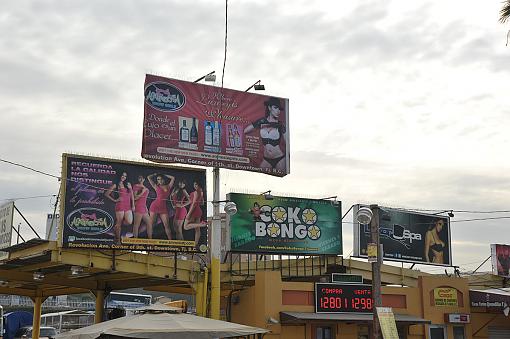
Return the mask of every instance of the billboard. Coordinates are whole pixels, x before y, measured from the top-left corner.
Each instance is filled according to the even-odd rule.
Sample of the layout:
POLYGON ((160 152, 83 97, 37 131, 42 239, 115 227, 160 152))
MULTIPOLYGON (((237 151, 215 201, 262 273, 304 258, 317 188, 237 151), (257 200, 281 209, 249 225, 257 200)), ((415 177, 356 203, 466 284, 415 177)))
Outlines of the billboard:
POLYGON ((282 177, 289 173, 289 123, 288 118, 289 108, 288 99, 267 96, 150 75, 146 75, 144 97, 144 122, 141 154, 143 158, 159 163, 179 163, 259 172, 282 177))
MULTIPOLYGON (((405 210, 395 209, 383 207, 379 207, 380 242, 383 246, 383 259, 394 261, 415 263, 447 266, 451 266, 451 238, 449 217, 412 212, 405 210)), ((354 222, 354 256, 363 257, 367 258, 367 245, 370 241, 370 225, 364 225, 354 222)), ((360 206, 360 205, 355 205, 353 211, 355 216, 360 206)))
POLYGON ((236 203, 238 212, 230 217, 229 221, 230 227, 231 252, 252 253, 303 254, 342 254, 341 203, 337 201, 307 199, 287 197, 278 197, 268 200, 262 195, 230 193, 226 199, 236 203))
POLYGON ((496 244, 491 244, 491 257, 493 274, 507 278, 510 278, 510 245, 496 244))
MULTIPOLYGON (((12 201, 2 204, 0 207, 0 249, 6 248, 11 246, 12 232, 13 221, 14 211, 14 202, 12 201)), ((9 253, 6 252, 0 251, 0 260, 6 259, 9 253)))
POLYGON ((86 248, 161 251, 205 252, 207 248, 206 176, 205 170, 181 168, 92 157, 63 154, 63 189, 61 211, 62 246, 69 248, 86 248))

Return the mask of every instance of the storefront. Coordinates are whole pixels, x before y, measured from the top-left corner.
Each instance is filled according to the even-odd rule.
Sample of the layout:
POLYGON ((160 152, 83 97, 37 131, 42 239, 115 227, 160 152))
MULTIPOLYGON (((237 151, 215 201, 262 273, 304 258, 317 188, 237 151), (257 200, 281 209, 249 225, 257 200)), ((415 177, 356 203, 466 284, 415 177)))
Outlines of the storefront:
POLYGON ((510 338, 510 320, 509 316, 510 310, 510 289, 502 289, 470 290, 470 296, 471 310, 473 321, 473 337, 484 339, 506 339, 510 338))
MULTIPOLYGON (((256 273, 255 285, 240 291, 232 308, 232 321, 266 328, 271 331, 264 338, 283 338, 334 339, 338 338, 371 339, 372 313, 317 313, 315 302, 315 282, 296 282, 282 281, 280 271, 261 271, 256 273)), ((460 339, 473 338, 472 322, 470 310, 468 279, 440 276, 424 275, 419 277, 417 287, 386 286, 382 288, 384 306, 392 307, 400 339, 460 339)))

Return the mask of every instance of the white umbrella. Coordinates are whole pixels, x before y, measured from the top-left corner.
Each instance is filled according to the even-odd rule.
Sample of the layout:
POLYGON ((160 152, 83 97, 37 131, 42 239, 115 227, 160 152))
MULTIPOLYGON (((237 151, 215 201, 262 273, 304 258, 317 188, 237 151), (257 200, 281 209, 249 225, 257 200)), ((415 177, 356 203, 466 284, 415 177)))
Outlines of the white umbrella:
POLYGON ((132 338, 163 339, 169 338, 190 339, 202 339, 244 336, 268 332, 267 330, 234 323, 211 319, 178 312, 180 309, 160 304, 150 306, 140 309, 134 315, 119 318, 57 335, 55 339, 93 339, 102 336, 114 336, 132 338))

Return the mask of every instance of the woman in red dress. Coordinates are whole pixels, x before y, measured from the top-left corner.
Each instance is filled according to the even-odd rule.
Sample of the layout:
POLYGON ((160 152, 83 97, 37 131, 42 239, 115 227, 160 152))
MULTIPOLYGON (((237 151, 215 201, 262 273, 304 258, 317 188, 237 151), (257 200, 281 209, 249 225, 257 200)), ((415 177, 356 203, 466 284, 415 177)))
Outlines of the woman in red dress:
POLYGON ((121 176, 116 181, 116 183, 112 184, 106 192, 104 196, 115 203, 115 216, 116 216, 114 228, 114 242, 118 244, 121 239, 121 229, 123 224, 127 224, 131 225, 133 222, 134 200, 132 188, 131 184, 127 180, 127 172, 122 172, 121 176))
POLYGON ((190 199, 191 203, 187 215, 185 219, 183 228, 186 230, 195 229, 195 246, 197 246, 199 242, 201 234, 200 228, 207 226, 207 221, 201 221, 203 213, 201 207, 204 203, 203 190, 199 183, 195 181, 193 185, 195 190, 190 193, 190 199))
POLYGON ((149 193, 149 189, 144 185, 145 179, 143 175, 139 175, 137 184, 133 185, 133 189, 135 205, 134 215, 133 234, 134 238, 139 238, 139 230, 142 220, 146 226, 150 224, 150 219, 148 210, 147 205, 147 198, 149 193))
POLYGON ((173 222, 173 226, 176 233, 176 238, 179 240, 183 240, 183 234, 182 230, 183 224, 187 214, 186 206, 188 206, 191 202, 190 197, 185 188, 185 182, 181 180, 177 183, 177 188, 172 192, 171 197, 172 204, 175 210, 175 213, 173 222))
POLYGON ((171 232, 169 225, 169 214, 167 206, 167 201, 170 195, 171 191, 174 181, 175 177, 168 175, 162 175, 152 174, 147 177, 149 182, 156 192, 156 198, 151 204, 149 210, 149 223, 147 226, 148 239, 152 239, 153 235, 153 225, 159 214, 159 216, 163 223, 164 229, 168 239, 170 240, 172 239, 171 232), (165 177, 170 181, 166 183, 164 177, 165 177), (156 176, 156 182, 152 179, 156 176))

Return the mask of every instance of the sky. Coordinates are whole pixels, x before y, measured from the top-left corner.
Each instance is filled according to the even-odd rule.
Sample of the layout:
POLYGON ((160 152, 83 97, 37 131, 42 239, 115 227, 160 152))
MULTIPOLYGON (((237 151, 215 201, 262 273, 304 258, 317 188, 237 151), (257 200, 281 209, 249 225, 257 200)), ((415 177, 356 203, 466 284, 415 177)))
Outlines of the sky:
MULTIPOLYGON (((510 210, 510 132, 510 104, 505 90, 510 70, 509 47, 505 47, 509 26, 498 23, 499 1, 311 1, 256 1, 229 1, 226 62, 223 76, 225 88, 243 90, 259 79, 266 87, 265 94, 289 98, 290 110, 289 122, 291 173, 282 178, 241 171, 221 170, 221 197, 230 192, 258 193, 271 189, 273 194, 312 198, 339 196, 345 213, 353 203, 369 203, 404 208, 484 212, 510 210)), ((143 87, 146 73, 191 81, 215 69, 217 76, 216 86, 220 86, 224 59, 225 27, 225 1, 191 1, 34 1, 3 1, 0 7, 0 127, 0 158, 58 176, 61 172, 61 154, 67 152, 140 161, 143 117, 143 87)), ((510 213, 456 213, 451 224, 453 264, 465 272, 477 268, 490 254, 490 243, 510 244, 509 219, 462 221, 469 219, 509 217, 510 213)), ((0 161, 0 200, 44 196, 40 198, 16 199, 15 205, 40 234, 44 233, 47 212, 52 213, 60 183, 54 178, 0 161)), ((343 226, 343 255, 348 257, 353 247, 352 214, 346 215, 343 226)), ((29 239, 33 234, 18 214, 14 224, 22 223, 22 234, 29 239)), ((422 270, 441 273, 445 268, 420 266, 422 270)), ((480 270, 491 270, 488 262, 480 270)))

